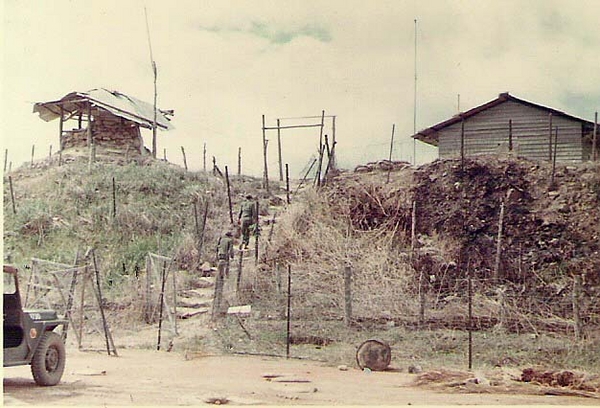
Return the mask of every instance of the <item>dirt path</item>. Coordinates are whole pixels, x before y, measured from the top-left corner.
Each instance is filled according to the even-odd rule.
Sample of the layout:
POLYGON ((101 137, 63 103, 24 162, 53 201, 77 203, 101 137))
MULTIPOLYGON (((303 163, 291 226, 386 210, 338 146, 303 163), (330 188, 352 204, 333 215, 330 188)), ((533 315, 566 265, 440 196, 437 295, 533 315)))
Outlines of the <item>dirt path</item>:
POLYGON ((57 405, 202 405, 212 398, 227 398, 230 404, 241 405, 257 404, 266 405, 328 405, 435 404, 560 404, 597 405, 599 400, 569 397, 499 394, 466 394, 439 392, 411 386, 415 375, 393 372, 375 372, 367 373, 351 368, 347 371, 308 361, 242 356, 217 356, 190 358, 179 353, 133 349, 120 350, 120 357, 110 357, 100 352, 82 352, 68 349, 68 363, 61 383, 54 387, 39 387, 34 384, 28 367, 7 368, 4 372, 4 404, 9 405, 36 404, 57 405), (267 380, 265 374, 277 374, 283 376, 267 380))

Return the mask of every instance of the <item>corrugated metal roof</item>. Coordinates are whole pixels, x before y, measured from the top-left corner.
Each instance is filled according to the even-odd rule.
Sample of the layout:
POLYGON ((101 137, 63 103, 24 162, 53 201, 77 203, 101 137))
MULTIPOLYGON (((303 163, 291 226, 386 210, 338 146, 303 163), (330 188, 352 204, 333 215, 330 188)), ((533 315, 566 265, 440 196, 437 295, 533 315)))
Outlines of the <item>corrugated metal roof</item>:
POLYGON ((581 122, 586 126, 593 127, 593 122, 577 117, 555 109, 527 101, 513 96, 507 92, 499 94, 498 98, 456 115, 449 119, 418 132, 410 137, 437 146, 437 132, 445 128, 484 111, 488 109, 508 101, 512 101, 536 108, 545 110, 554 115, 565 117, 577 121, 581 122))
MULTIPOLYGON (((41 119, 48 121, 58 118, 62 107, 64 112, 74 112, 82 108, 79 102, 88 102, 97 107, 108 111, 114 115, 136 123, 145 128, 152 129, 153 123, 154 109, 153 105, 130 96, 128 96, 117 91, 110 91, 104 88, 100 88, 84 92, 71 92, 58 101, 53 101, 34 104, 33 112, 38 114, 41 119)), ((170 130, 174 128, 168 116, 173 113, 157 109, 157 127, 164 130, 170 130)))

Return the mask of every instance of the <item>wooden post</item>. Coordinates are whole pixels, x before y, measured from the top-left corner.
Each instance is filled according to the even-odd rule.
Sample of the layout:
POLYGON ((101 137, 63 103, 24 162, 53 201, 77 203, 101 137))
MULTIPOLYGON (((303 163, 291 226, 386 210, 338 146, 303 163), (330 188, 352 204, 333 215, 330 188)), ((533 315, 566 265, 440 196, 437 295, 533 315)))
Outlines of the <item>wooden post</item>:
POLYGON ((548 130, 549 132, 548 143, 549 152, 548 161, 552 163, 553 151, 552 145, 553 127, 552 121, 553 117, 551 111, 549 114, 549 123, 548 130))
POLYGON ((207 154, 206 147, 206 142, 204 142, 203 149, 203 171, 206 172, 206 152, 207 154))
POLYGON ((201 231, 200 242, 199 253, 201 256, 201 253, 204 241, 204 234, 206 227, 206 223, 209 206, 209 202, 207 199, 205 203, 205 208, 204 210, 202 226, 201 231))
POLYGON ((386 182, 389 183, 390 179, 390 175, 392 167, 392 157, 394 140, 395 124, 393 124, 392 129, 390 146, 389 155, 390 168, 388 169, 387 180, 386 182))
POLYGON ((13 214, 16 214, 16 209, 14 193, 13 187, 12 178, 11 176, 8 177, 9 181, 9 185, 11 197, 11 201, 12 205, 13 214))
POLYGON ((241 147, 239 147, 238 150, 238 160, 237 175, 240 176, 241 176, 242 168, 242 160, 241 147))
POLYGON ((323 138, 324 126, 324 121, 325 111, 323 110, 322 112, 320 128, 319 151, 318 167, 317 168, 316 186, 318 187, 320 186, 320 182, 322 165, 324 150, 323 138))
POLYGON ((283 171, 282 156, 281 135, 280 123, 280 119, 277 119, 277 131, 278 151, 278 155, 279 175, 279 180, 283 182, 283 171))
POLYGON ((593 132, 592 154, 592 160, 595 161, 598 159, 598 135, 597 137, 598 129, 598 112, 595 112, 595 116, 593 132))
POLYGON ((233 224, 234 223, 233 216, 232 204, 231 193, 230 183, 228 171, 228 166, 225 166, 225 172, 227 191, 229 210, 229 216, 231 224, 233 224))
POLYGON ((93 143, 92 124, 92 107, 90 103, 87 110, 88 120, 87 136, 88 146, 89 148, 93 143))
POLYGON ((89 267, 85 265, 84 272, 84 276, 82 281, 80 297, 80 307, 81 313, 80 315, 78 335, 77 337, 78 343, 78 349, 82 349, 82 343, 83 329, 85 318, 84 308, 85 300, 85 291, 87 284, 89 280, 89 267))
POLYGON ((165 148, 163 148, 163 159, 166 163, 167 161, 167 149, 165 148))
POLYGON ((468 282, 468 369, 471 370, 472 368, 472 284, 470 268, 471 267, 467 266, 468 282))
POLYGON ((461 167, 461 172, 464 172, 464 168, 465 150, 465 123, 464 118, 461 118, 461 126, 460 147, 461 167))
POLYGON ((263 145, 263 157, 264 161, 263 182, 263 186, 267 191, 269 193, 268 166, 267 159, 267 146, 268 142, 266 138, 265 119, 265 115, 262 115, 262 123, 263 145))
POLYGON ((558 134, 558 126, 556 126, 555 129, 555 133, 554 146, 552 158, 552 168, 551 181, 551 185, 554 186, 555 178, 556 157, 557 155, 558 134))
POLYGON ((243 251, 239 251, 238 264, 237 272, 236 287, 236 292, 239 298, 239 296, 241 281, 243 265, 243 251))
POLYGON ((177 289, 176 274, 173 270, 172 276, 173 294, 173 311, 174 319, 173 317, 174 333, 176 335, 178 335, 177 320, 177 289))
POLYGON ((49 149, 49 155, 48 157, 50 162, 52 159, 52 144, 50 144, 49 149))
POLYGON ((158 333, 157 346, 157 350, 160 350, 161 344, 162 321, 163 319, 164 297, 165 288, 166 280, 166 261, 163 261, 163 266, 161 276, 161 291, 159 297, 159 314, 158 333))
POLYGON ((274 210, 273 215, 270 224, 269 234, 268 236, 268 240, 267 240, 269 244, 271 243, 273 234, 276 217, 276 213, 274 210))
POLYGON ((289 166, 286 162, 285 166, 286 170, 286 198, 287 204, 290 204, 290 189, 289 170, 289 166))
POLYGON ((113 211, 112 213, 113 219, 116 218, 117 207, 116 206, 116 188, 115 177, 113 177, 112 180, 112 185, 113 211))
POLYGON ((4 172, 5 174, 7 170, 8 158, 8 149, 5 149, 4 162, 4 172))
POLYGON ((60 108, 60 112, 59 129, 59 150, 63 150, 64 148, 63 132, 64 122, 63 116, 64 114, 64 110, 61 104, 60 108))
POLYGON ((345 309, 344 320, 346 326, 351 326, 352 318, 352 269, 350 265, 345 265, 344 270, 345 305, 345 309))
POLYGON ((508 146, 509 152, 512 152, 513 150, 513 140, 512 123, 512 119, 509 119, 509 129, 508 142, 508 146))
POLYGON ((31 167, 33 167, 34 161, 34 155, 35 149, 35 145, 32 145, 31 156, 31 167))
POLYGON ((411 265, 412 263, 416 248, 416 229, 417 215, 416 213, 417 209, 417 205, 416 200, 413 200, 412 206, 411 225, 411 237, 410 260, 411 265))
POLYGON ((286 359, 290 357, 291 322, 291 265, 288 265, 288 274, 287 297, 287 320, 286 341, 286 359))
POLYGON ((215 284, 215 288, 212 307, 212 313, 211 320, 214 322, 221 312, 221 305, 223 289, 224 281, 224 276, 226 265, 226 261, 222 260, 218 260, 217 273, 215 284))
POLYGON ((212 158, 213 166, 213 168, 212 173, 213 171, 213 176, 216 176, 217 172, 216 158, 214 155, 212 158))
POLYGON ((92 254, 94 268, 95 272, 95 276, 97 291, 97 297, 103 325, 108 356, 111 354, 108 331, 108 325, 106 319, 105 312, 104 314, 103 300, 100 281, 100 275, 95 256, 95 251, 93 251, 92 254))
POLYGON ((278 262, 276 262, 275 267, 275 276, 277 293, 279 295, 283 294, 282 293, 282 281, 281 264, 278 262))
POLYGON ((578 274, 574 276, 573 289, 573 303, 574 325, 574 332, 576 340, 581 340, 583 334, 581 329, 583 328, 580 315, 580 305, 581 287, 582 275, 578 274))
POLYGON ((336 168, 335 154, 336 136, 336 116, 332 116, 332 153, 330 161, 330 167, 334 169, 336 168))
POLYGON ((187 172, 188 170, 188 169, 186 157, 185 151, 183 146, 181 146, 181 149, 183 157, 184 167, 187 172))
POLYGON ((257 200, 255 205, 256 207, 255 232, 254 230, 255 240, 255 265, 259 264, 258 263, 259 253, 259 201, 257 200))
POLYGON ((495 283, 497 283, 499 278, 500 269, 501 253, 502 238, 503 230, 503 222, 505 210, 505 203, 503 200, 500 205, 500 212, 499 216, 497 238, 496 249, 495 264, 493 278, 495 283))

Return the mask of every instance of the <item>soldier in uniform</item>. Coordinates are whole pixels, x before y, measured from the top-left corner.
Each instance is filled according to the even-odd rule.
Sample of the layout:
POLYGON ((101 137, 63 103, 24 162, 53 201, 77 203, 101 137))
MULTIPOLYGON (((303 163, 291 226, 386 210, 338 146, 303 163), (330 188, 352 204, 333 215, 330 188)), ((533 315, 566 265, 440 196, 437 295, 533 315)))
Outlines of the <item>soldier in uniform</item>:
POLYGON ((218 265, 219 269, 224 268, 225 275, 228 275, 229 267, 229 260, 233 259, 234 255, 233 250, 233 240, 231 231, 227 231, 224 236, 220 237, 217 244, 217 255, 218 265))
POLYGON ((240 249, 247 249, 249 243, 250 235, 250 231, 252 227, 256 222, 257 216, 255 203, 251 200, 253 199, 252 195, 247 195, 245 200, 242 204, 238 216, 238 224, 241 220, 242 241, 240 245, 240 249))

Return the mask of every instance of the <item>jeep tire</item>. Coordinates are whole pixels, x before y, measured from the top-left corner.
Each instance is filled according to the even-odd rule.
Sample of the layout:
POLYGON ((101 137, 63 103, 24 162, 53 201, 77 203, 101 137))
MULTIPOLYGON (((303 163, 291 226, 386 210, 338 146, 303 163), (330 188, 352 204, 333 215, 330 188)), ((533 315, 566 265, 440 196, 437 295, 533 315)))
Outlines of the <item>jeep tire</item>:
POLYGON ((59 335, 53 331, 49 331, 44 333, 34 354, 31 364, 31 370, 35 381, 38 385, 45 386, 52 386, 59 383, 65 367, 66 355, 64 343, 59 335))

